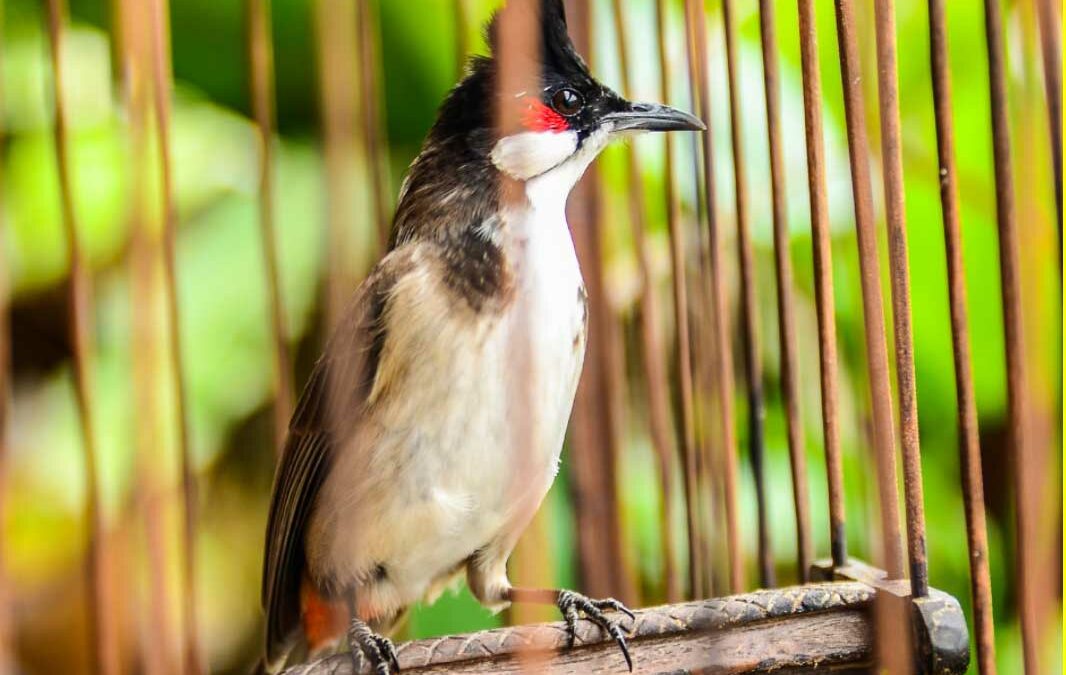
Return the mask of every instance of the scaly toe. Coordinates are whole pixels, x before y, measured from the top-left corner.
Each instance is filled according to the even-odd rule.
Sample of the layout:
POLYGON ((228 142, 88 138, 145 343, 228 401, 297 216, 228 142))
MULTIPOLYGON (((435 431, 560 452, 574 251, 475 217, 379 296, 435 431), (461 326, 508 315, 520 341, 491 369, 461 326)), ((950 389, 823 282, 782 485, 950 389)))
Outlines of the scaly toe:
POLYGON ((618 621, 610 619, 604 614, 604 610, 620 612, 628 616, 631 620, 635 620, 635 616, 629 609, 613 598, 602 600, 592 600, 579 594, 568 591, 563 591, 559 593, 558 603, 559 609, 563 614, 567 625, 568 635, 568 646, 572 648, 576 637, 576 623, 579 612, 598 626, 615 640, 623 654, 629 671, 633 671, 633 664, 626 640, 618 621))
POLYGON ((388 638, 378 635, 374 635, 374 639, 379 649, 391 667, 394 673, 399 673, 401 669, 399 665, 397 652, 394 643, 388 638))
POLYGON ((357 619, 353 619, 348 631, 348 639, 354 672, 359 672, 364 660, 369 663, 375 675, 395 675, 391 666, 395 661, 395 651, 390 641, 373 633, 365 623, 357 619))
POLYGON ((634 613, 627 607, 619 601, 613 598, 598 600, 590 600, 590 604, 602 611, 615 611, 626 615, 630 620, 635 621, 636 617, 634 613))

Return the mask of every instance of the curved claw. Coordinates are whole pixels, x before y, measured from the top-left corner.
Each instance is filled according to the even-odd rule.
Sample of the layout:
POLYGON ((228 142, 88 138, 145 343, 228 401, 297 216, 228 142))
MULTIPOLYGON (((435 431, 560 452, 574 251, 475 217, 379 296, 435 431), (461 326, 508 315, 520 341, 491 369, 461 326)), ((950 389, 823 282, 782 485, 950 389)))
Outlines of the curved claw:
POLYGON ((394 675, 399 672, 399 668, 395 650, 391 642, 387 639, 372 632, 367 624, 358 619, 353 618, 348 630, 348 639, 353 665, 357 673, 362 663, 357 660, 360 655, 367 660, 376 675, 394 675))
POLYGON ((399 664, 397 651, 394 644, 389 638, 375 634, 374 639, 379 649, 390 665, 394 673, 399 673, 401 669, 399 664))
POLYGON ((592 600, 579 594, 569 591, 560 591, 558 598, 558 607, 563 614, 567 625, 568 637, 568 647, 572 647, 576 637, 576 623, 579 610, 586 618, 594 623, 615 640, 623 654, 629 671, 633 671, 633 663, 624 634, 616 621, 610 619, 604 614, 604 610, 618 611, 628 616, 631 620, 635 620, 635 615, 629 609, 613 598, 602 600, 592 600))
POLYGON ((608 630, 612 634, 622 653, 627 664, 627 668, 629 672, 633 672, 633 662, 628 647, 627 643, 624 637, 618 630, 617 626, 611 625, 612 630, 608 630))

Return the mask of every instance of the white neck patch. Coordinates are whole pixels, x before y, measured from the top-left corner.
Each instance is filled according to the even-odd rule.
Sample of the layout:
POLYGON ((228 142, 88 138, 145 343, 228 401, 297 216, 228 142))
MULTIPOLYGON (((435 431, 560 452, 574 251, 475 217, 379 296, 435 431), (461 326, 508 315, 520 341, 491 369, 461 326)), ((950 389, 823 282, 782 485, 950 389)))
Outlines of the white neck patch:
POLYGON ((564 206, 569 193, 583 175, 589 166, 609 143, 612 135, 605 129, 601 128, 587 136, 581 146, 580 150, 574 153, 561 163, 529 180, 526 184, 526 193, 532 203, 537 204, 559 202, 564 206))
POLYGON ((490 156, 492 161, 497 168, 512 178, 521 181, 526 181, 546 173, 563 163, 575 153, 578 143, 578 134, 573 131, 556 132, 552 131, 534 132, 530 131, 507 136, 499 140, 494 147, 490 156))

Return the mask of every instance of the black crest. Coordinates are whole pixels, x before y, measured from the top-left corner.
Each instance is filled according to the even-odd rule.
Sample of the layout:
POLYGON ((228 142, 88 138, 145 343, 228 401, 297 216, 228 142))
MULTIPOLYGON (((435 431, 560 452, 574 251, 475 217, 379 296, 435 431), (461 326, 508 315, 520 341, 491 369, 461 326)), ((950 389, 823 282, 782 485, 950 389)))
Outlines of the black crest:
POLYGON ((563 0, 509 0, 506 7, 495 15, 487 27, 487 41, 494 57, 498 57, 501 51, 499 31, 501 23, 505 20, 513 18, 519 26, 540 27, 539 53, 526 55, 532 60, 541 62, 547 72, 553 72, 566 76, 589 73, 587 66, 575 48, 569 33, 566 12, 563 0), (505 13, 512 13, 518 16, 504 18, 505 13))

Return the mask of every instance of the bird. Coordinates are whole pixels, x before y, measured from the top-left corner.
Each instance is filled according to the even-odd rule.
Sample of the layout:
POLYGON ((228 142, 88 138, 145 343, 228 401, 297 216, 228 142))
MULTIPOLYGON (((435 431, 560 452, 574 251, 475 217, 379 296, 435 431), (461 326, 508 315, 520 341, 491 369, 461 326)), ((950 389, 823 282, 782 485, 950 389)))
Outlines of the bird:
POLYGON ((664 105, 629 101, 595 79, 570 39, 563 0, 510 0, 487 25, 488 56, 472 56, 461 81, 450 91, 402 185, 386 251, 340 313, 292 416, 273 485, 265 540, 262 597, 267 629, 261 671, 274 673, 295 662, 347 646, 357 669, 366 661, 374 675, 391 675, 399 670, 396 650, 386 634, 415 602, 432 602, 442 591, 464 580, 479 603, 496 612, 517 601, 557 605, 566 622, 571 647, 579 619, 592 620, 616 641, 631 671, 632 661, 618 615, 635 616, 615 599, 594 600, 574 591, 515 588, 507 578, 507 559, 554 481, 584 358, 587 330, 588 299, 565 210, 568 194, 610 141, 640 132, 705 130, 698 117, 664 105))

